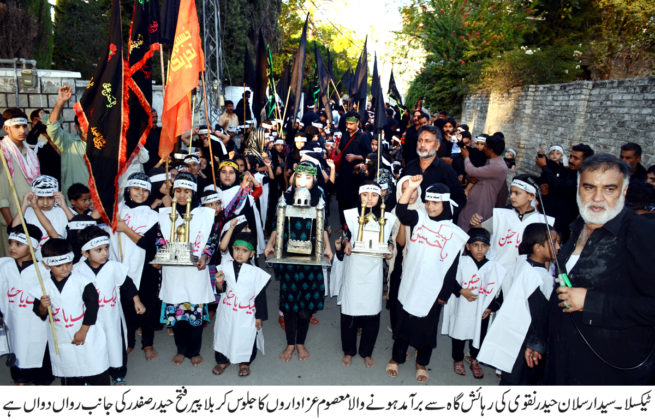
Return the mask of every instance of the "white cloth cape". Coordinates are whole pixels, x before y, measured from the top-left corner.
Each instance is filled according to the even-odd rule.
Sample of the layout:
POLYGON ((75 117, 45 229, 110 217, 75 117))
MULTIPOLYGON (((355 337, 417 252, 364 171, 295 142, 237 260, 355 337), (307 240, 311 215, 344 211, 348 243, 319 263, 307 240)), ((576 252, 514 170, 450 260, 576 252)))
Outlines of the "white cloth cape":
MULTIPOLYGON (((211 285, 208 268, 200 270, 192 266, 162 266, 162 282, 159 297, 163 302, 170 304, 190 303, 199 304, 214 302, 215 298, 211 285)), ((206 207, 197 207, 191 211, 192 217, 190 222, 189 239, 192 244, 192 251, 194 255, 200 257, 209 237, 214 221, 214 210, 206 207)), ((170 239, 171 223, 170 219, 171 207, 159 208, 159 223, 162 234, 167 243, 170 239)), ((176 227, 184 223, 184 219, 179 216, 176 220, 176 227)))
POLYGON ((407 243, 408 250, 403 267, 403 271, 399 289, 398 298, 405 311, 412 315, 419 317, 425 317, 429 312, 442 288, 445 275, 456 258, 461 252, 468 238, 467 234, 451 221, 434 221, 430 219, 424 209, 417 210, 419 217, 417 224, 413 227, 412 234, 407 243))
MULTIPOLYGON (((258 332, 255 327, 256 314, 255 309, 255 298, 270 280, 270 275, 260 268, 245 263, 240 268, 238 281, 236 281, 233 263, 230 261, 217 267, 217 272, 222 271, 225 276, 226 291, 221 294, 216 312, 216 319, 214 325, 214 333, 213 348, 227 357, 231 363, 244 363, 249 362, 258 332)), ((263 348, 263 335, 258 341, 258 347, 263 348)))
POLYGON ((503 304, 497 313, 494 321, 490 326, 479 352, 477 359, 505 372, 511 372, 517 357, 523 357, 519 353, 526 336, 531 320, 528 299, 536 289, 540 288, 546 299, 549 299, 553 288, 553 278, 549 271, 544 268, 531 266, 526 259, 521 258, 516 265, 513 275, 514 281, 512 286, 508 293, 504 295, 503 304))
POLYGON ((473 347, 480 349, 480 342, 482 315, 489 305, 498 294, 502 283, 507 271, 499 264, 489 260, 479 269, 471 256, 460 256, 457 273, 457 280, 463 289, 472 288, 478 297, 475 301, 470 302, 462 296, 457 297, 452 294, 443 309, 442 333, 459 340, 472 340, 473 347))
MULTIPOLYGON (((10 346, 7 350, 11 349, 16 357, 16 366, 22 369, 41 368, 47 341, 48 320, 42 320, 33 311, 34 298, 30 296, 29 291, 40 288, 34 265, 28 267, 19 272, 14 258, 0 258, 0 310, 4 317, 4 321, 10 346)), ((40 275, 45 279, 50 276, 48 271, 43 265, 39 264, 40 275)))

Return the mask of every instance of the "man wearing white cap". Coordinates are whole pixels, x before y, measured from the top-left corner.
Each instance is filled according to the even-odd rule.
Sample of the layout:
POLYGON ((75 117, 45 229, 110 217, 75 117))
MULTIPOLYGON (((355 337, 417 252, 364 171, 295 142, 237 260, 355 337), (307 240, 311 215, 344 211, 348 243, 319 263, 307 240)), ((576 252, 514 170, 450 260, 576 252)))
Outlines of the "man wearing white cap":
POLYGON ((0 256, 8 256, 7 241, 7 227, 20 209, 13 199, 8 177, 13 181, 19 200, 27 193, 31 191, 31 183, 40 173, 40 166, 36 154, 24 143, 28 132, 26 114, 18 108, 7 108, 2 115, 4 122, 4 129, 7 134, 2 140, 1 148, 7 162, 9 174, 0 165, 0 212, 2 216, 0 220, 0 256))

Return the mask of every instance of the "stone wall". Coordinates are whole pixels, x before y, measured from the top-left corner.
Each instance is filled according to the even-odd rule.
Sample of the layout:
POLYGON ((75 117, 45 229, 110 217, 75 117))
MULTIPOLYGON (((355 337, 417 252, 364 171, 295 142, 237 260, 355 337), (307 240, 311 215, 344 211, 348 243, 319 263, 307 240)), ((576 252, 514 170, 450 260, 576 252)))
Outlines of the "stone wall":
MULTIPOLYGON (((73 90, 73 96, 64 108, 63 113, 64 127, 67 131, 74 132, 73 122, 75 117, 73 106, 80 98, 88 83, 88 80, 81 80, 81 74, 77 72, 54 70, 36 70, 38 78, 34 88, 27 88, 20 80, 20 67, 17 74, 11 69, 0 69, 0 112, 9 107, 17 106, 23 109, 29 117, 32 111, 39 108, 43 108, 49 112, 55 106, 57 99, 57 93, 60 86, 69 85, 73 90)), ((161 112, 163 101, 161 86, 153 86, 153 107, 161 112)))
POLYGON ((570 150, 571 145, 579 143, 589 144, 595 152, 602 152, 619 155, 621 145, 629 141, 642 145, 642 161, 645 167, 655 164, 655 77, 600 81, 580 81, 566 84, 534 85, 514 89, 506 93, 480 93, 467 96, 464 101, 461 122, 469 125, 472 134, 504 132, 507 146, 516 149, 518 153, 517 164, 519 171, 538 173, 534 160, 537 151, 543 146, 562 145, 565 150, 570 150))

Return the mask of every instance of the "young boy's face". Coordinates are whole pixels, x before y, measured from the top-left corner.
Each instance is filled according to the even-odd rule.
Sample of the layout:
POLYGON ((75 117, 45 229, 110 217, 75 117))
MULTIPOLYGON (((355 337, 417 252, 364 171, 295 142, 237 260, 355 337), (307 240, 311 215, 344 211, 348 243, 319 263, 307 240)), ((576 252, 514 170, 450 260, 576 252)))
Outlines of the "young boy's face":
POLYGON ((40 210, 45 211, 51 210, 54 206, 55 202, 55 200, 54 196, 51 196, 47 197, 37 197, 37 204, 40 210))
MULTIPOLYGON (((418 199, 418 189, 417 189, 412 192, 412 193, 409 200, 409 204, 414 204, 418 199)), ((406 189, 408 184, 408 181, 404 181, 401 187, 403 194, 406 189)))
POLYGON ((73 264, 71 263, 67 263, 55 266, 49 266, 46 264, 43 265, 50 270, 56 280, 60 281, 64 279, 69 276, 72 271, 73 264))
POLYGON ((206 207, 213 209, 215 212, 215 216, 217 216, 221 210, 222 209, 222 205, 220 201, 217 201, 203 205, 206 207))
POLYGON ((443 202, 439 201, 426 201, 425 203, 425 207, 426 211, 428 214, 428 216, 432 218, 437 217, 443 212, 443 202))
POLYGON ((90 193, 84 193, 77 199, 70 199, 70 202, 76 212, 80 214, 84 214, 90 209, 92 202, 91 198, 90 193))
POLYGON ((474 146, 477 150, 482 151, 483 151, 486 145, 486 143, 484 142, 475 142, 474 146))
POLYGON ((510 200, 512 207, 517 208, 521 208, 525 206, 533 200, 535 194, 531 194, 524 190, 518 187, 512 186, 510 192, 510 200))
POLYGON ((129 195, 131 200, 137 204, 141 204, 145 202, 148 198, 150 194, 150 191, 144 188, 133 186, 129 188, 129 195))
POLYGON ((362 201, 366 202, 366 206, 367 208, 371 208, 377 205, 379 201, 380 196, 376 193, 372 192, 363 192, 360 196, 360 201, 362 201))
POLYGON ((29 257, 31 257, 28 245, 12 239, 8 241, 8 248, 9 256, 14 259, 18 261, 22 261, 29 257))
POLYGON ((296 188, 300 188, 305 187, 303 188, 311 189, 313 185, 314 179, 312 175, 304 173, 297 173, 294 175, 295 185, 296 188))
POLYGON ((193 194, 193 191, 189 189, 185 188, 176 188, 174 191, 174 196, 177 200, 178 204, 182 203, 182 204, 186 205, 187 199, 191 199, 193 194))
POLYGON ((246 263, 251 259, 255 252, 244 246, 238 245, 233 247, 233 257, 237 263, 241 264, 246 263))
POLYGON ((105 244, 91 249, 87 251, 83 251, 82 254, 88 260, 92 267, 96 268, 101 265, 107 262, 109 254, 109 245, 105 244))
POLYGON ((221 167, 219 174, 219 178, 222 183, 226 185, 231 185, 235 182, 236 178, 236 173, 233 167, 226 166, 222 168, 221 167))
POLYGON ((466 248, 474 259, 479 262, 484 259, 491 245, 485 243, 481 241, 477 241, 470 244, 466 243, 466 248))

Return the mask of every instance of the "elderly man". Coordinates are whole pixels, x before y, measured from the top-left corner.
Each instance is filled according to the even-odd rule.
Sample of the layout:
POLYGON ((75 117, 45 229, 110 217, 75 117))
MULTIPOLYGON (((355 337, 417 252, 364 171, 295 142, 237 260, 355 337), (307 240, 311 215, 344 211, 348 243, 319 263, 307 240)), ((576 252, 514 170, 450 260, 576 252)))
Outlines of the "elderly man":
MULTIPOLYGON (((652 384, 655 379, 655 284, 652 277, 652 265, 655 260, 655 251, 651 242, 655 234, 655 225, 624 207, 624 202, 630 176, 630 166, 613 156, 602 154, 585 159, 579 170, 577 200, 581 216, 572 224, 571 237, 558 254, 561 268, 566 270, 572 287, 559 287, 551 297, 548 319, 546 370, 546 383, 560 385, 643 385, 652 384)), ((540 359, 542 349, 530 345, 525 355, 528 366, 540 359)))
POLYGON ((463 189, 455 171, 450 165, 437 158, 437 152, 440 146, 439 137, 439 130, 436 126, 427 125, 421 127, 418 132, 418 137, 416 151, 418 159, 408 162, 401 173, 401 177, 407 175, 423 175, 423 180, 421 184, 421 189, 424 193, 428 187, 435 183, 443 183, 449 187, 451 198, 459 205, 454 210, 453 220, 457 221, 458 212, 463 208, 466 203, 466 197, 463 189))
POLYGON ((428 125, 430 118, 427 114, 419 110, 414 110, 412 118, 413 125, 406 130, 405 137, 405 142, 403 146, 402 156, 405 163, 406 164, 418 157, 416 153, 418 134, 418 130, 422 127, 428 125))
POLYGON ((61 191, 66 197, 68 188, 75 183, 88 184, 89 178, 89 174, 84 159, 86 152, 86 138, 81 129, 77 117, 75 117, 75 127, 77 134, 72 134, 65 131, 61 125, 60 118, 64 105, 72 98, 72 89, 68 86, 64 86, 58 89, 58 95, 56 104, 52 110, 47 125, 47 133, 57 147, 61 152, 61 191))

